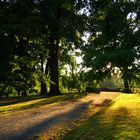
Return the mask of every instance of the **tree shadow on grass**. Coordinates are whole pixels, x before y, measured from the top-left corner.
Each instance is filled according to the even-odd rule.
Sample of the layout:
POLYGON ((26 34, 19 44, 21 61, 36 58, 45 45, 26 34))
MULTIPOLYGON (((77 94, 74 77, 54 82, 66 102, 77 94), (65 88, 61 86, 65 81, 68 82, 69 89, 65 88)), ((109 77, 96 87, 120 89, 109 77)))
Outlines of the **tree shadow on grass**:
POLYGON ((78 140, 76 139, 85 140, 118 140, 123 139, 121 140, 127 139, 136 140, 140 139, 139 132, 140 128, 138 128, 140 123, 139 124, 140 120, 135 121, 137 120, 136 119, 132 117, 130 117, 130 114, 127 108, 123 107, 119 108, 116 110, 112 111, 108 111, 110 106, 114 104, 112 102, 109 106, 104 108, 91 117, 90 118, 85 124, 73 130, 62 138, 62 140, 78 140))
POLYGON ((78 104, 75 108, 67 112, 61 113, 58 114, 47 119, 32 127, 28 126, 29 127, 25 130, 21 132, 18 132, 16 135, 12 136, 7 136, 7 139, 14 140, 26 140, 35 135, 40 134, 43 130, 47 131, 48 130, 54 125, 58 123, 58 124, 64 121, 71 120, 73 120, 77 118, 78 119, 82 112, 84 112, 92 102, 93 101, 88 101, 90 102, 82 103, 78 104))

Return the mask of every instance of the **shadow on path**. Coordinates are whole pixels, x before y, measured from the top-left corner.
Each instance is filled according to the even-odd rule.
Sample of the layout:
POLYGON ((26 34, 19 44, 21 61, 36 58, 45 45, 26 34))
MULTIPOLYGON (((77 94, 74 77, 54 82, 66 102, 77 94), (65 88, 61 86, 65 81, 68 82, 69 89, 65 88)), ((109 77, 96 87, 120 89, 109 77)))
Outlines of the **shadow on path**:
MULTIPOLYGON (((93 101, 90 101, 82 103, 79 104, 73 109, 67 112, 61 113, 51 117, 41 122, 37 125, 33 127, 30 127, 29 125, 28 129, 25 130, 21 132, 17 132, 19 133, 13 136, 9 136, 8 139, 4 139, 7 140, 27 140, 33 136, 34 136, 40 133, 44 130, 46 131, 50 129, 54 124, 60 123, 64 121, 77 119, 81 113, 85 111, 92 102, 93 101)), ((62 108, 63 110, 63 105, 62 108)))

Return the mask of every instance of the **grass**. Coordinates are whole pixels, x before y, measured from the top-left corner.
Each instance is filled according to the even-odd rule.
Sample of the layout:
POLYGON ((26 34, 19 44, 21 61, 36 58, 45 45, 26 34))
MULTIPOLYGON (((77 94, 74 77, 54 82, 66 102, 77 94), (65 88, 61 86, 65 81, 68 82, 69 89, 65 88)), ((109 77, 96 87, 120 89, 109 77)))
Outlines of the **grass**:
POLYGON ((107 107, 103 107, 100 111, 93 115, 83 124, 79 127, 78 127, 71 131, 62 138, 60 139, 65 140, 112 140, 140 140, 140 95, 134 94, 123 94, 119 96, 108 106, 107 107))
POLYGON ((21 97, 17 97, 13 98, 15 97, 10 98, 0 99, 0 114, 5 114, 16 111, 29 109, 44 106, 42 105, 54 104, 62 102, 62 101, 75 100, 84 96, 84 94, 65 94, 61 95, 52 97, 40 96, 35 96, 21 97))

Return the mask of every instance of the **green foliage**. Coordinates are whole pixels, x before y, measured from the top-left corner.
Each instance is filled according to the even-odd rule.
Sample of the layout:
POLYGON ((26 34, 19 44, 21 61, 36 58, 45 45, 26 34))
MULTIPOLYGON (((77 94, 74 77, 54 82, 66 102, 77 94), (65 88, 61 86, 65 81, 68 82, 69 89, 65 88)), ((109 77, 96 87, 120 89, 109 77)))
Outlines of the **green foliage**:
POLYGON ((139 70, 139 61, 140 57, 138 49, 139 47, 139 43, 137 34, 139 33, 137 18, 137 9, 139 5, 136 1, 131 2, 127 1, 113 1, 115 2, 109 1, 104 2, 100 1, 95 1, 97 2, 90 2, 92 3, 91 8, 91 12, 89 18, 89 31, 91 35, 90 35, 88 44, 84 47, 83 46, 84 64, 85 66, 91 69, 88 74, 92 76, 94 78, 99 80, 103 80, 106 77, 110 77, 112 72, 113 72, 114 67, 118 67, 120 70, 122 74, 122 78, 124 79, 124 84, 125 88, 129 88, 129 84, 132 83, 132 79, 134 80, 136 76, 136 74, 139 70))
MULTIPOLYGON (((35 77, 34 79, 35 71, 35 66, 36 66, 38 62, 38 58, 37 53, 39 49, 40 46, 37 46, 38 43, 35 43, 35 36, 40 32, 41 26, 38 26, 42 19, 38 17, 38 16, 33 9, 35 8, 35 3, 32 2, 27 0, 28 1, 21 1, 19 0, 14 3, 10 1, 3 1, 1 7, 0 6, 2 22, 0 22, 0 29, 1 27, 0 36, 0 47, 1 45, 0 62, 1 66, 0 73, 1 91, 2 90, 7 93, 7 89, 11 89, 11 88, 17 91, 19 95, 22 93, 27 94, 26 92, 32 89, 35 85, 35 77)), ((12 89, 11 92, 13 91, 12 89)))
MULTIPOLYGON (((83 32, 85 28, 86 15, 82 14, 78 14, 78 11, 86 6, 86 1, 76 0, 71 1, 69 0, 65 1, 51 0, 33 1, 27 0, 23 1, 21 0, 13 1, 0 1, 0 47, 1 45, 0 52, 0 65, 1 63, 0 74, 1 90, 6 91, 7 88, 12 88, 15 92, 15 89, 20 96, 21 93, 28 94, 32 89, 34 91, 35 83, 40 82, 41 84, 41 92, 43 87, 45 88, 46 83, 50 83, 50 90, 56 95, 59 91, 58 74, 59 70, 58 67, 59 55, 58 57, 59 50, 65 50, 66 54, 71 48, 72 44, 76 44, 78 47, 82 42, 81 37, 83 32)), ((48 89, 44 89, 45 94, 48 89)))
POLYGON ((28 94, 36 86, 35 83, 40 82, 41 90, 46 94, 47 90, 46 83, 49 83, 49 88, 51 93, 56 94, 60 93, 59 86, 59 80, 65 87, 79 89, 83 89, 86 84, 90 82, 102 80, 106 77, 110 77, 114 67, 118 67, 122 74, 122 78, 124 79, 125 87, 129 88, 129 84, 133 84, 139 82, 139 61, 140 57, 139 44, 140 43, 139 36, 139 30, 140 16, 139 3, 137 0, 133 1, 106 1, 100 0, 96 1, 82 0, 46 0, 36 1, 24 0, 26 1, 19 0, 13 1, 0 1, 0 80, 1 90, 6 91, 10 89, 19 93, 23 92, 28 94), (75 63, 75 58, 70 56, 69 53, 77 49, 82 50, 83 55, 77 53, 75 56, 82 55, 84 59, 83 65, 89 68, 91 68, 87 74, 84 74, 84 70, 79 72, 77 70, 80 66, 75 63), (59 78, 59 71, 64 68, 67 63, 70 66, 71 72, 70 76, 62 77, 59 78), (89 32, 90 36, 87 45, 83 42, 82 37, 85 32, 89 32))

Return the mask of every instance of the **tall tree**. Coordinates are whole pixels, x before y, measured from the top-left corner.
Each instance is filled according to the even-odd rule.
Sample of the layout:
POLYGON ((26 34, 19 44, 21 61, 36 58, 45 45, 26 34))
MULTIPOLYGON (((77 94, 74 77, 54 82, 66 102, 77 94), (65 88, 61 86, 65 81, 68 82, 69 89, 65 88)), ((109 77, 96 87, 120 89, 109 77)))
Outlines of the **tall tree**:
POLYGON ((131 92, 130 89, 129 85, 131 81, 129 77, 130 71, 134 70, 138 71, 139 59, 140 58, 138 52, 139 44, 137 40, 138 36, 137 35, 139 31, 138 25, 136 22, 138 6, 137 1, 107 1, 97 0, 99 1, 94 1, 96 2, 91 1, 91 12, 89 22, 89 27, 91 35, 89 39, 89 44, 83 49, 85 64, 87 67, 91 67, 95 77, 101 79, 105 77, 111 73, 113 71, 114 67, 118 67, 121 71, 123 80, 124 80, 124 84, 125 92, 131 92))
MULTIPOLYGON (((40 59, 38 62, 38 57, 40 53, 37 53, 42 45, 42 43, 37 43, 39 42, 34 40, 36 40, 40 37, 41 39, 44 29, 43 19, 39 16, 37 8, 37 4, 35 1, 27 0, 23 1, 21 0, 17 0, 15 1, 1 1, 0 6, 0 38, 1 49, 0 55, 2 59, 0 61, 1 67, 2 65, 0 72, 1 73, 0 80, 2 83, 4 88, 6 88, 6 84, 8 86, 14 86, 14 87, 18 92, 31 88, 33 83, 35 83, 35 81, 33 77, 35 68, 35 65, 37 65, 37 62, 40 63, 40 59), (41 46, 39 45, 37 44, 41 44, 41 46)), ((26 91, 23 92, 26 93, 26 91)), ((41 41, 42 42, 43 38, 41 41)))
POLYGON ((50 63, 49 62, 50 74, 50 78, 52 82, 51 81, 50 90, 50 94, 53 95, 60 94, 59 85, 59 70, 58 66, 59 64, 59 60, 60 48, 61 50, 63 40, 64 40, 69 43, 75 43, 81 37, 80 35, 83 31, 83 15, 79 15, 78 12, 82 7, 84 5, 83 2, 84 1, 78 0, 79 1, 73 0, 75 1, 65 0, 67 1, 62 0, 58 1, 58 0, 50 0, 46 1, 41 1, 40 4, 41 10, 40 10, 43 17, 45 18, 46 22, 46 27, 47 27, 49 31, 48 38, 49 56, 48 60, 50 63))

